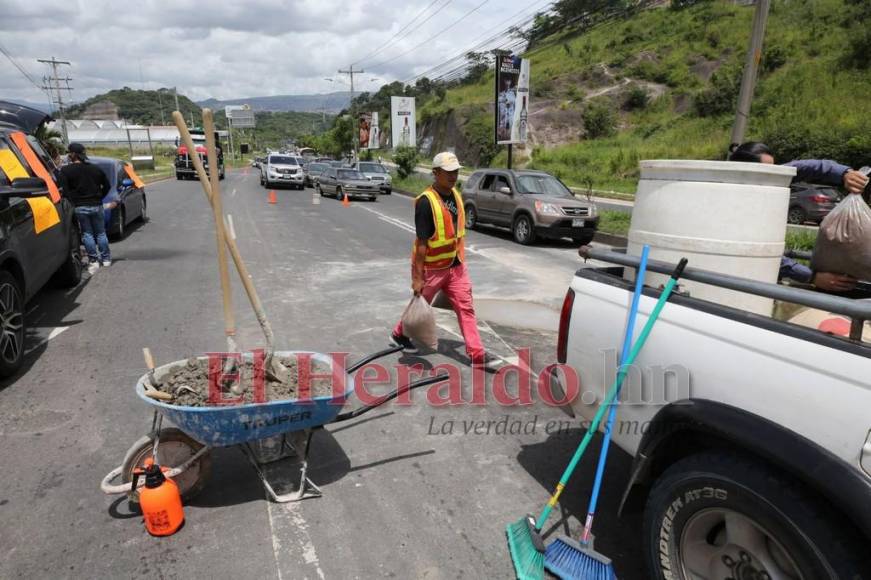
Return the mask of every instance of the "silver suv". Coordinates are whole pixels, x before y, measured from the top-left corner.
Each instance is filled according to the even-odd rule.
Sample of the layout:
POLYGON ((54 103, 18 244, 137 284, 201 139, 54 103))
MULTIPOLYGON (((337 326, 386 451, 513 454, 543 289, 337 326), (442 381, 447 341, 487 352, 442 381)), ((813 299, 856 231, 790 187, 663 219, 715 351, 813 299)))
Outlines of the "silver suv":
POLYGON ((533 244, 537 237, 556 239, 569 238, 581 245, 588 244, 594 237, 599 221, 597 209, 593 202, 578 199, 559 179, 545 172, 488 169, 477 171, 470 176, 464 185, 462 194, 466 213, 466 226, 471 229, 485 223, 511 228, 514 240, 523 245, 533 244))
POLYGON ((261 185, 268 187, 278 184, 287 184, 294 188, 304 189, 304 177, 301 158, 289 155, 272 153, 267 156, 266 162, 261 164, 261 174, 260 181, 261 185))
POLYGON ((356 164, 356 169, 379 186, 381 193, 389 195, 392 191, 392 178, 390 173, 386 167, 379 162, 360 162, 356 164))

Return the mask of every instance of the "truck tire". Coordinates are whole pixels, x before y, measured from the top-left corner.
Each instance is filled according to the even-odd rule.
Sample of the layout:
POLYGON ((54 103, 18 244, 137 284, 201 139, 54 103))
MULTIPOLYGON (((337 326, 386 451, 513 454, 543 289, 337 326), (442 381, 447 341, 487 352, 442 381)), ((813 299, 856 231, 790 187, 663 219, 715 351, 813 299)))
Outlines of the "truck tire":
POLYGON ((465 209, 465 225, 466 229, 472 230, 476 229, 478 223, 478 219, 477 212, 474 206, 468 204, 465 209))
POLYGON ((809 580, 864 578, 868 570, 867 549, 860 549, 858 542, 859 533, 848 524, 842 514, 835 522, 831 508, 793 479, 755 459, 732 453, 711 451, 690 456, 673 464, 657 479, 649 496, 644 516, 644 541, 649 577, 659 579, 734 578, 791 578, 809 580))
POLYGON ((787 221, 789 224, 798 225, 802 224, 807 221, 808 217, 806 213, 802 207, 798 206, 794 206, 789 208, 788 212, 787 221))
POLYGON ((16 277, 6 270, 0 270, 0 377, 8 377, 13 375, 22 367, 26 332, 24 302, 20 284, 16 277))
POLYGON ((532 245, 535 241, 535 233, 533 221, 528 215, 522 213, 516 217, 512 225, 512 233, 514 241, 522 245, 532 245))

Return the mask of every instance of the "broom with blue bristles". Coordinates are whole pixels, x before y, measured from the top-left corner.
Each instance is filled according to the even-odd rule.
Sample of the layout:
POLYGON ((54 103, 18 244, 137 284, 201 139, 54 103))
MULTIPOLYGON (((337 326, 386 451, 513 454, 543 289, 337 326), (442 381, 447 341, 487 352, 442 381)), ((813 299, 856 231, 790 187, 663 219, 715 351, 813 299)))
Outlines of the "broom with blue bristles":
POLYGON ((559 481, 554 492, 537 520, 530 514, 505 527, 509 548, 517 578, 521 580, 535 580, 544 578, 544 566, 545 548, 540 532, 595 433, 598 429, 605 412, 614 400, 627 373, 625 369, 631 366, 643 347, 651 331, 687 262, 684 257, 680 262, 669 280, 640 335, 638 341, 633 345, 629 356, 625 361, 565 471, 559 481))
MULTIPOLYGON (((587 516, 580 543, 566 537, 559 537, 546 548, 544 565, 547 570, 563 580, 573 579, 584 580, 615 580, 616 576, 610 559, 595 551, 593 547, 591 529, 596 510, 614 422, 616 418, 618 391, 615 400, 610 406, 587 516)), ((644 283, 649 252, 649 246, 644 244, 636 277, 636 282, 622 347, 620 368, 624 367, 630 352, 638 309, 644 283)))

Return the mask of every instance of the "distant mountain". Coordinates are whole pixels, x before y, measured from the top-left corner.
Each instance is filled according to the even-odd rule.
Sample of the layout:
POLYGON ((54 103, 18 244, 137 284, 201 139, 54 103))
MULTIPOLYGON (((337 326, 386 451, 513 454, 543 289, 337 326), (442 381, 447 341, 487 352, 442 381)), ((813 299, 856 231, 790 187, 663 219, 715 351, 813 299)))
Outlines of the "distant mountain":
POLYGON ((350 105, 350 92, 335 92, 326 94, 304 95, 282 95, 223 100, 209 99, 196 103, 202 107, 208 107, 214 109, 221 109, 228 105, 250 105, 253 110, 258 111, 285 112, 320 112, 324 110, 328 113, 337 113, 350 105))

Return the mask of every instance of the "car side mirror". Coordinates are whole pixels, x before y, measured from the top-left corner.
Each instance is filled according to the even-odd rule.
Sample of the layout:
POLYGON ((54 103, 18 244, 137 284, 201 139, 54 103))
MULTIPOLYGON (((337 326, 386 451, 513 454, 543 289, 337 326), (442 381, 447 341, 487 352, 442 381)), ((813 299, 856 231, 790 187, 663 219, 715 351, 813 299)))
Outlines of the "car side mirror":
POLYGON ((498 191, 503 194, 510 195, 512 194, 511 189, 508 187, 502 186, 504 187, 500 187, 498 191))
POLYGON ((133 180, 129 178, 126 178, 122 180, 122 186, 126 188, 129 187, 133 186, 134 184, 133 180))

